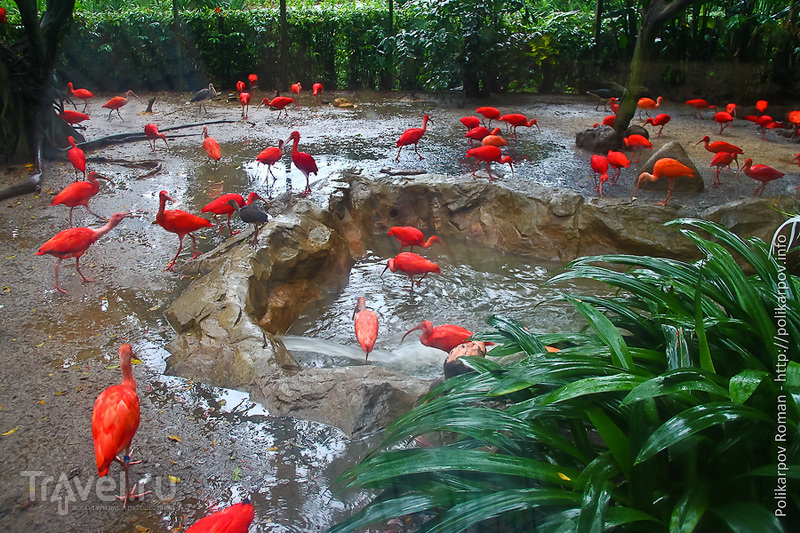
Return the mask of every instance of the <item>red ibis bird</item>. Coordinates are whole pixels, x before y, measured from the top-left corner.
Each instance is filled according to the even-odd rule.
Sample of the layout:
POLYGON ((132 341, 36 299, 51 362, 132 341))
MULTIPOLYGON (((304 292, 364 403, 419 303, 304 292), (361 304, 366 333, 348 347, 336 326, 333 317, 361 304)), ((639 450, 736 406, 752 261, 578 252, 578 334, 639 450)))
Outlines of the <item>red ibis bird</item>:
POLYGON ((88 115, 76 111, 65 109, 59 115, 64 121, 71 125, 79 124, 80 122, 91 119, 88 115))
POLYGON ((83 100, 84 104, 83 112, 85 112, 86 108, 88 104, 88 100, 94 97, 94 94, 90 91, 86 89, 79 88, 74 90, 72 82, 68 82, 67 86, 69 90, 75 98, 83 100))
POLYGON ((756 109, 758 113, 763 114, 766 110, 768 106, 768 102, 765 100, 758 100, 755 105, 756 109))
POLYGON ((603 196, 603 184, 609 180, 608 169, 609 164, 606 157, 598 154, 593 154, 589 162, 593 172, 593 177, 596 185, 595 190, 599 192, 601 197, 603 196))
POLYGON ((490 162, 496 162, 512 164, 510 156, 502 156, 500 148, 490 145, 483 145, 468 150, 466 156, 469 157, 475 157, 476 159, 472 174, 474 177, 479 163, 482 161, 486 163, 486 169, 490 180, 495 181, 498 179, 491 175, 490 166, 490 162))
POLYGON ((462 124, 469 130, 473 129, 480 126, 480 119, 475 116, 466 116, 459 119, 462 124))
POLYGON ((298 83, 291 84, 290 89, 291 93, 294 95, 300 95, 302 91, 302 86, 300 82, 296 82, 298 83))
POLYGON ((240 80, 236 82, 236 91, 239 93, 245 92, 246 88, 246 83, 240 80))
POLYGON ((197 102, 199 104, 198 113, 204 110, 207 115, 208 113, 207 107, 205 103, 206 100, 210 100, 217 97, 217 92, 214 87, 213 83, 209 83, 208 87, 200 90, 194 93, 190 99, 189 103, 193 103, 197 102))
POLYGON ((746 158, 741 169, 747 176, 761 182, 761 184, 754 192, 754 196, 762 197, 766 184, 769 182, 781 178, 785 174, 772 167, 763 164, 753 165, 753 160, 750 158, 746 158))
POLYGON ((730 164, 736 159, 738 165, 737 155, 729 152, 720 151, 716 153, 712 159, 710 166, 712 167, 716 167, 715 172, 715 178, 711 185, 715 186, 722 185, 722 183, 719 179, 720 171, 727 166, 730 171, 730 164))
POLYGON ((204 126, 203 137, 203 143, 202 145, 204 150, 207 154, 210 160, 214 160, 218 163, 221 159, 221 152, 220 147, 216 139, 212 137, 208 134, 208 130, 207 126, 204 126))
POLYGON ((256 159, 259 163, 267 165, 269 174, 273 176, 273 184, 278 178, 271 172, 271 166, 277 163, 281 159, 283 152, 284 140, 279 140, 278 147, 269 147, 265 149, 256 156, 256 159))
POLYGON ((694 171, 682 163, 672 158, 660 158, 655 164, 652 173, 644 172, 639 175, 634 189, 632 195, 631 201, 636 200, 636 194, 641 184, 646 181, 653 182, 665 177, 669 182, 667 196, 663 201, 655 204, 665 206, 670 199, 673 189, 674 179, 684 176, 690 177, 694 177, 694 171))
POLYGON ((268 98, 264 98, 257 108, 258 110, 262 104, 274 110, 278 110, 278 114, 276 118, 280 118, 281 112, 284 112, 286 117, 288 117, 288 111, 286 108, 288 105, 294 103, 294 99, 289 97, 276 96, 271 100, 268 98))
POLYGON ((246 92, 239 92, 239 101, 242 108, 242 120, 246 120, 248 118, 249 108, 251 97, 250 93, 246 92))
POLYGON ((757 117, 753 116, 748 116, 744 119, 754 122, 758 127, 762 140, 766 140, 766 130, 774 128, 777 124, 775 120, 769 115, 764 114, 757 117))
POLYGON ((491 126, 491 121, 500 119, 501 115, 500 111, 497 108, 489 106, 477 107, 475 111, 489 121, 486 124, 487 128, 491 126))
POLYGON ((617 115, 613 114, 611 115, 607 115, 602 121, 602 125, 605 125, 613 128, 614 126, 616 116, 617 115))
POLYGON ((714 119, 720 126, 719 135, 722 135, 724 128, 732 125, 733 118, 731 114, 726 111, 720 111, 715 114, 714 119))
MULTIPOLYGON (((237 213, 242 221, 254 226, 254 232, 251 243, 252 247, 258 245, 258 235, 262 227, 268 220, 268 213, 259 206, 251 202, 244 205, 240 206, 237 201, 232 199, 228 203, 237 213)), ((256 197, 267 203, 264 199, 259 196, 256 197)))
POLYGON ((426 241, 422 231, 415 227, 411 226, 394 226, 389 229, 388 235, 396 238, 401 245, 401 253, 404 247, 409 247, 412 252, 414 246, 425 248, 429 248, 432 244, 437 243, 442 244, 440 240, 437 236, 430 236, 426 241))
POLYGON ((422 128, 409 128, 400 136, 396 143, 396 147, 398 147, 398 152, 396 156, 396 162, 399 162, 399 158, 402 147, 413 144, 415 152, 418 156, 420 160, 425 158, 419 154, 417 150, 417 145, 420 140, 426 131, 428 122, 434 123, 426 113, 423 117, 422 128))
POLYGON ((366 309, 366 302, 364 297, 359 297, 353 313, 355 336, 366 356, 364 360, 367 360, 370 352, 373 350, 377 337, 379 326, 378 318, 376 312, 366 309))
POLYGON ((789 123, 793 126, 794 130, 789 138, 793 138, 796 134, 797 135, 800 130, 800 110, 792 110, 787 115, 787 119, 789 123))
POLYGON ((191 238, 193 243, 193 254, 191 259, 196 258, 199 254, 195 236, 191 233, 205 227, 211 227, 212 223, 206 219, 184 211, 178 210, 165 210, 166 201, 175 202, 164 189, 159 193, 159 210, 156 217, 156 222, 163 228, 169 232, 176 233, 179 238, 179 248, 175 256, 164 270, 169 270, 174 271, 176 261, 182 249, 182 243, 184 236, 188 234, 191 238))
POLYGON ((73 224, 72 216, 74 207, 81 205, 85 207, 87 211, 96 217, 105 220, 105 218, 93 212, 88 205, 88 201, 99 192, 100 185, 97 179, 103 179, 113 184, 112 180, 91 170, 86 177, 86 181, 75 181, 66 187, 54 197, 50 205, 64 205, 70 208, 69 215, 69 222, 71 227, 73 224))
POLYGON ((629 168, 630 162, 623 152, 609 150, 606 157, 610 166, 615 169, 615 175, 611 183, 615 186, 620 176, 622 168, 629 168))
POLYGON ((709 105, 707 101, 703 99, 694 99, 690 100, 686 100, 686 104, 694 108, 695 112, 694 119, 705 119, 702 115, 702 109, 715 109, 716 105, 709 105))
POLYGON ((290 135, 286 142, 293 141, 291 156, 292 162, 299 171, 305 176, 307 183, 305 190, 302 194, 307 195, 311 192, 309 174, 314 174, 318 176, 318 167, 313 157, 307 153, 301 152, 298 149, 300 135, 298 131, 293 131, 290 135))
POLYGON ((125 94, 125 96, 117 96, 111 99, 101 106, 103 108, 107 108, 110 110, 109 113, 108 120, 111 120, 111 115, 115 110, 120 118, 120 119, 124 121, 120 113, 120 108, 126 105, 133 98, 140 99, 132 90, 128 90, 125 94))
POLYGON ((152 152, 156 152, 156 142, 159 138, 164 140, 168 150, 169 146, 164 133, 159 132, 157 125, 153 123, 149 123, 144 126, 144 132, 147 139, 150 144, 152 152))
POLYGON ((649 110, 657 109, 661 104, 663 100, 663 96, 659 96, 655 102, 653 99, 645 97, 638 100, 637 105, 639 112, 639 117, 641 120, 641 113, 643 109, 649 118, 649 110))
POLYGON ((632 134, 624 138, 624 144, 629 147, 633 149, 636 155, 636 159, 632 162, 639 162, 640 157, 643 150, 645 148, 652 150, 652 145, 650 141, 645 137, 641 135, 636 134, 632 134))
POLYGON ((660 128, 657 134, 657 137, 660 137, 664 126, 671 120, 671 116, 664 113, 660 113, 654 117, 648 118, 645 122, 646 126, 648 124, 660 128))
POLYGON ((235 504, 200 519, 187 529, 185 533, 247 533, 254 518, 255 511, 253 506, 246 498, 242 503, 235 504))
POLYGON ((434 327, 431 321, 424 319, 420 324, 406 332, 401 340, 404 340, 407 335, 414 331, 418 330, 422 331, 419 340, 424 345, 449 352, 472 336, 472 332, 460 326, 451 324, 446 324, 434 327))
POLYGON ((381 275, 388 269, 393 272, 400 271, 405 273, 409 278, 411 282, 411 290, 413 291, 415 281, 414 276, 422 275, 416 282, 419 288, 422 280, 430 273, 440 273, 440 269, 438 265, 427 259, 413 252, 401 252, 393 258, 388 260, 386 266, 381 275))
POLYGON ((255 74, 250 74, 248 77, 248 82, 251 89, 256 88, 258 85, 258 76, 255 74))
POLYGON ((47 254, 55 256, 57 260, 55 267, 55 289, 63 293, 67 293, 59 285, 59 267, 62 259, 74 257, 76 261, 75 266, 84 283, 96 280, 86 277, 81 271, 79 265, 79 259, 86 251, 88 247, 119 224, 127 215, 123 213, 114 213, 106 224, 97 229, 85 227, 71 228, 63 230, 43 244, 35 255, 42 255, 47 254))
POLYGON ((704 143, 705 149, 710 152, 715 154, 722 151, 737 154, 743 154, 743 150, 739 147, 730 143, 723 141, 716 141, 710 144, 710 137, 707 135, 695 144, 704 143))
POLYGON ((728 112, 733 117, 737 117, 738 105, 734 103, 728 103, 726 106, 726 112, 728 112))
POLYGON ((140 423, 140 407, 132 365, 132 348, 130 344, 122 344, 119 348, 119 357, 122 374, 121 384, 110 386, 99 394, 94 404, 92 415, 92 433, 98 474, 99 478, 108 475, 111 463, 115 461, 121 463, 125 476, 125 495, 117 498, 123 500, 124 509, 128 500, 142 497, 150 492, 135 494, 136 484, 130 488, 129 477, 129 465, 140 463, 130 461, 131 443, 140 423))
POLYGON ((71 146, 67 154, 69 160, 76 170, 83 173, 85 179, 86 175, 86 160, 84 151, 78 147, 73 137, 69 136, 67 140, 71 146))
POLYGON ((445 378, 449 378, 458 375, 467 373, 472 371, 459 359, 466 356, 485 357, 487 351, 485 342, 479 341, 468 341, 458 345, 449 352, 443 364, 443 370, 445 378))
POLYGON ((472 147, 473 141, 477 141, 481 142, 483 138, 489 135, 496 135, 500 133, 500 129, 495 127, 492 131, 483 126, 478 126, 471 129, 466 132, 465 137, 466 138, 470 139, 470 144, 472 147))
MULTIPOLYGON (((203 213, 211 212, 214 216, 227 214, 227 224, 230 236, 234 236, 240 232, 233 232, 230 225, 230 219, 235 210, 229 203, 232 199, 240 206, 252 204, 256 199, 260 199, 266 203, 266 201, 255 192, 251 192, 246 201, 240 194, 234 193, 230 193, 224 194, 215 199, 203 207, 201 211, 203 213)), ((222 226, 219 230, 222 231, 222 226)))
MULTIPOLYGON (((481 141, 481 145, 491 145, 500 148, 500 147, 508 145, 508 141, 503 137, 501 135, 492 133, 484 137, 481 141)), ((496 131, 499 128, 495 128, 496 131)))
POLYGON ((530 127, 535 125, 541 133, 541 130, 536 119, 532 117, 529 121, 524 114, 514 113, 500 116, 498 120, 506 123, 508 129, 516 138, 516 131, 517 127, 530 127))
POLYGON ((312 85, 312 95, 316 104, 321 104, 322 100, 323 84, 318 82, 312 85))

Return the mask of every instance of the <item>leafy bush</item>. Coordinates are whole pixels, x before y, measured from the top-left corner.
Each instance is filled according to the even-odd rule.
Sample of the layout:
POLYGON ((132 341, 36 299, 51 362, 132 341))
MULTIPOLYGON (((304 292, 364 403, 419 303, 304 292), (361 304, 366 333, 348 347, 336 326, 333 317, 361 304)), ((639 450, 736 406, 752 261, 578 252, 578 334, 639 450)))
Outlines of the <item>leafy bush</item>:
POLYGON ((502 366, 491 359, 471 358, 466 362, 478 372, 447 379, 387 430, 381 446, 343 476, 345 484, 378 491, 378 496, 361 511, 329 531, 340 533, 401 515, 421 517, 424 532, 458 532, 472 527, 482 531, 785 531, 800 518, 799 463, 800 324, 799 279, 785 271, 785 255, 773 256, 764 241, 754 238, 744 240, 718 224, 697 220, 677 220, 683 234, 694 242, 704 258, 692 263, 660 258, 617 255, 587 257, 576 260, 550 284, 578 277, 598 280, 618 289, 617 297, 564 296, 589 322, 585 331, 569 334, 535 335, 516 322, 497 317, 488 320, 495 330, 480 336, 498 344, 491 355, 523 354, 519 360, 502 366), (409 438, 424 435, 441 442, 435 447, 409 447, 409 438), (777 509, 789 517, 784 524, 774 515, 777 509), (562 349, 557 353, 546 353, 545 343, 562 349))

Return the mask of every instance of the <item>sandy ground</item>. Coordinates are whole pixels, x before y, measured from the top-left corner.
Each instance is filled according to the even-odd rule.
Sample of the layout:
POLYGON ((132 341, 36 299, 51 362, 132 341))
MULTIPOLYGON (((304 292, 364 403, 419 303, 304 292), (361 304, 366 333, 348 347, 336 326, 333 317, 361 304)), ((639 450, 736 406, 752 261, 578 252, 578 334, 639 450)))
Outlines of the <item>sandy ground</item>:
MULTIPOLYGON (((470 172, 473 164, 462 156, 466 147, 458 117, 471 113, 476 103, 536 116, 543 133, 522 130, 507 151, 518 161, 515 179, 499 169, 501 186, 522 189, 533 180, 573 188, 594 197, 587 152, 574 148, 574 133, 603 119, 588 96, 498 97, 490 102, 463 102, 449 95, 340 93, 358 106, 352 109, 312 106, 310 95, 284 119, 275 119, 275 112, 251 110, 249 120, 241 121, 237 102, 212 102, 208 116, 185 104, 189 94, 144 95, 121 110, 124 120, 108 120, 100 105, 109 95, 98 96, 90 105, 87 139, 120 132, 140 132, 148 121, 163 127, 226 120, 209 126, 226 154, 220 165, 209 165, 200 149, 202 125, 170 132, 170 149, 152 153, 145 141, 113 146, 88 154, 89 167, 115 180, 113 186, 103 186, 91 205, 97 213, 128 212, 135 214, 89 249, 81 264, 86 274, 99 280, 84 285, 66 260, 60 276, 66 296, 53 290, 53 258, 33 255, 40 245, 67 225, 67 208, 49 206, 54 194, 75 178, 67 160, 47 161, 43 192, 2 202, 0 214, 0 431, 0 531, 178 531, 213 509, 251 497, 257 510, 253 531, 321 531, 352 511, 365 496, 337 492, 333 479, 364 452, 365 442, 351 442, 333 428, 307 422, 270 417, 244 396, 163 375, 165 347, 172 334, 162 312, 191 280, 187 276, 161 271, 177 250, 177 238, 153 225, 159 189, 168 190, 180 203, 174 207, 195 212, 217 194, 251 185, 255 154, 295 129, 304 133, 301 148, 318 155, 321 178, 352 165, 376 172, 382 167, 416 167, 457 176, 470 172), (120 487, 119 468, 113 466, 110 487, 101 486, 96 475, 90 429, 92 405, 99 392, 120 379, 115 357, 121 342, 130 342, 143 363, 135 367, 142 404, 142 421, 135 440, 133 475, 155 493, 125 510, 110 495, 120 487), (424 111, 436 119, 420 148, 424 162, 405 149, 398 165, 394 140, 407 127, 418 126, 424 111), (160 163, 160 172, 144 177, 148 170, 127 167, 109 159, 160 163), (141 114, 149 97, 157 96, 154 115, 141 114)), ((707 186, 711 184, 710 154, 695 144, 704 134, 740 145, 757 163, 769 164, 790 175, 767 186, 765 196, 775 200, 800 185, 799 167, 790 160, 800 146, 772 132, 762 141, 752 124, 740 120, 720 138, 713 122, 692 119, 692 110, 681 103, 664 103, 664 110, 674 116, 654 146, 678 139, 702 171, 707 186)), ((758 182, 725 172, 723 185, 694 196, 678 192, 667 209, 710 205, 752 194, 758 182)), ((280 178, 271 194, 285 191, 284 178, 291 177, 294 194, 305 185, 302 175, 285 166, 275 170, 280 178)), ((617 188, 608 188, 608 197, 629 202, 635 170, 627 170, 617 188)), ((23 165, 4 167, 0 187, 16 182, 32 170, 23 165)), ((208 250, 226 236, 214 230, 200 238, 200 250, 208 250)), ((96 226, 97 221, 79 207, 75 211, 76 224, 96 226)), ((664 193, 641 193, 638 202, 658 202, 664 193)), ((312 196, 324 201, 324 192, 316 188, 312 196)))

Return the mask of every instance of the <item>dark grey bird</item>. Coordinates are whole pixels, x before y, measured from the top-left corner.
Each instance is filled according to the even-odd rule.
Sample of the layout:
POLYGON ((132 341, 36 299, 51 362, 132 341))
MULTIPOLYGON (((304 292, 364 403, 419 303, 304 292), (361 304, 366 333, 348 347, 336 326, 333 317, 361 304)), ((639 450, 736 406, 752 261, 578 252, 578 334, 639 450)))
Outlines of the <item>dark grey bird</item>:
POLYGON ((195 93, 190 100, 190 103, 199 102, 199 111, 205 109, 206 114, 209 114, 205 105, 205 101, 212 99, 217 97, 217 93, 214 87, 213 83, 209 83, 208 88, 201 89, 195 93))
MULTIPOLYGON (((227 203, 232 206, 239 215, 242 221, 254 225, 255 229, 252 240, 251 245, 256 247, 258 240, 258 235, 261 228, 268 220, 268 215, 262 208, 254 203, 244 205, 240 207, 238 203, 234 200, 231 200, 227 203)), ((267 203, 262 197, 258 196, 259 199, 267 203)))

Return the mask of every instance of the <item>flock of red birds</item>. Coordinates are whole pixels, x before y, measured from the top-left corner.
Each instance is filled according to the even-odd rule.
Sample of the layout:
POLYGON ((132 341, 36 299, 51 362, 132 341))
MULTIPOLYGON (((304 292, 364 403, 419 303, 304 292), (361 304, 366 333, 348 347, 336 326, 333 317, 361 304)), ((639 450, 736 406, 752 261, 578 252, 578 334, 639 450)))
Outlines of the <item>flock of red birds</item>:
MULTIPOLYGON (((744 153, 740 147, 724 141, 711 142, 710 136, 706 135, 695 144, 704 143, 706 150, 714 154, 709 167, 715 168, 715 178, 711 186, 721 186, 720 175, 722 169, 730 169, 730 164, 735 161, 737 165, 737 176, 739 171, 760 183, 753 195, 761 196, 768 182, 781 178, 785 174, 765 164, 753 164, 753 159, 747 157, 740 168, 738 157, 744 153)), ((665 179, 669 181, 667 197, 657 205, 666 205, 672 194, 674 180, 680 177, 693 177, 699 179, 688 166, 672 158, 664 157, 655 162, 653 172, 641 172, 635 182, 631 200, 636 200, 636 193, 643 183, 665 179)), ((605 156, 597 154, 591 156, 590 163, 596 191, 603 197, 603 186, 609 179, 608 171, 611 166, 616 172, 612 185, 616 184, 622 168, 630 167, 630 162, 622 152, 611 150, 605 156)), ((743 119, 757 124, 762 140, 766 140, 766 130, 778 128, 791 128, 794 136, 800 129, 800 110, 788 113, 785 122, 776 121, 766 113, 768 102, 760 99, 756 104, 757 115, 748 115, 743 119)), ((649 112, 660 108, 664 98, 660 96, 655 100, 648 98, 639 98, 637 105, 642 125, 658 127, 656 138, 661 137, 664 127, 670 122, 671 116, 663 112, 651 117, 649 112), (647 118, 642 118, 642 111, 647 118)), ((713 118, 720 128, 717 134, 723 135, 726 128, 732 127, 737 114, 738 104, 728 103, 723 111, 717 111, 713 118)), ((652 149, 652 142, 645 135, 632 134, 622 139, 625 145, 633 150, 635 156, 634 163, 638 163, 643 149, 652 149)), ((614 113, 606 116, 601 123, 596 123, 595 127, 602 125, 613 127, 619 103, 616 98, 612 97, 601 102, 614 113)), ((691 99, 685 103, 694 109, 694 118, 703 119, 702 111, 706 109, 716 110, 716 106, 702 99, 691 99)), ((791 159, 800 163, 800 152, 791 159)))

